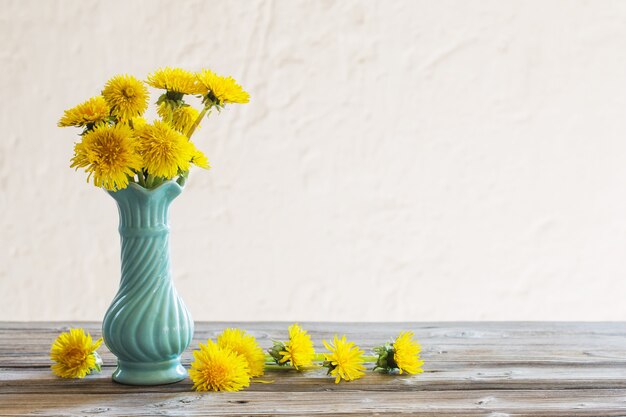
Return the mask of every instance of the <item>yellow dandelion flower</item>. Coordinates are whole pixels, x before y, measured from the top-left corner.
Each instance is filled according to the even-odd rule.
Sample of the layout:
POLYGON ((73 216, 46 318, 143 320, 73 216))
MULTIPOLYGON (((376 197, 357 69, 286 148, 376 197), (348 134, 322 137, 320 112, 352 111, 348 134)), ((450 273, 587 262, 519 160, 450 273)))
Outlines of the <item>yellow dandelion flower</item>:
POLYGON ((147 76, 147 84, 155 88, 183 94, 201 94, 202 89, 193 73, 180 68, 176 68, 164 67, 147 76))
POLYGON ((211 102, 219 106, 229 103, 239 103, 243 104, 249 102, 249 95, 231 76, 227 77, 219 76, 210 70, 206 69, 197 74, 197 77, 201 86, 200 94, 204 95, 211 102))
POLYGON ((423 372, 421 368, 423 362, 420 358, 421 347, 418 342, 413 340, 414 334, 413 332, 401 332, 395 340, 393 344, 394 352, 394 359, 399 369, 400 375, 404 372, 411 374, 417 374, 423 372))
POLYGON ((148 124, 148 123, 144 117, 139 116, 135 117, 134 117, 129 120, 129 124, 134 130, 138 130, 148 124))
POLYGON ((335 376, 335 383, 339 383, 341 379, 348 381, 354 380, 363 376, 365 368, 363 364, 364 360, 363 355, 365 353, 352 342, 347 342, 345 334, 340 340, 335 334, 333 343, 329 344, 324 339, 323 343, 330 352, 329 354, 324 354, 325 357, 324 366, 328 367, 328 374, 335 376))
POLYGON ((80 142, 76 144, 74 149, 75 153, 70 168, 84 168, 88 174, 87 181, 93 176, 94 185, 113 191, 126 188, 129 182, 129 177, 135 176, 134 170, 141 170, 142 160, 136 150, 132 131, 129 126, 122 124, 111 126, 102 124, 85 134, 80 142))
POLYGON ((100 338, 94 343, 90 335, 85 333, 83 329, 77 328, 60 334, 51 346, 50 357, 56 363, 50 367, 54 374, 63 378, 82 378, 89 374, 94 370, 99 371, 102 362, 96 351, 103 341, 100 338))
POLYGON ((137 116, 141 116, 146 110, 148 106, 149 94, 145 85, 138 79, 130 75, 119 75, 110 79, 103 90, 102 94, 112 109, 112 113, 121 121, 125 121, 137 116))
POLYGON ((58 123, 58 127, 78 126, 76 127, 92 126, 97 123, 105 121, 109 116, 110 112, 110 108, 103 96, 96 96, 72 108, 65 111, 63 116, 58 123))
POLYGON ((389 343, 374 348, 374 352, 378 354, 375 369, 380 368, 386 373, 398 368, 400 374, 406 372, 410 374, 417 374, 423 372, 422 368, 423 362, 420 358, 421 347, 417 341, 413 340, 414 332, 401 332, 393 343, 389 343))
POLYGON ((205 156, 203 152, 202 152, 196 148, 193 156, 191 162, 195 165, 201 168, 208 169, 210 168, 209 162, 207 157, 205 156))
POLYGON ((289 339, 286 343, 280 342, 275 342, 273 347, 268 350, 271 356, 275 359, 278 364, 283 365, 290 364, 297 370, 303 367, 311 366, 315 353, 311 339, 307 332, 301 328, 298 324, 294 324, 288 327, 289 335, 289 339))
POLYGON ((254 336, 247 334, 244 330, 229 328, 222 332, 217 338, 217 343, 219 347, 229 349, 245 358, 248 364, 250 376, 254 377, 263 375, 265 363, 265 355, 262 349, 258 344, 254 336))
MULTIPOLYGON (((188 105, 184 105, 175 109, 174 109, 165 101, 158 106, 157 111, 162 120, 168 123, 176 130, 181 133, 186 134, 199 116, 199 112, 194 108, 188 105)), ((195 127, 199 128, 200 126, 195 127)))
POLYGON ((199 344, 200 349, 193 352, 194 360, 189 371, 189 376, 194 384, 193 388, 198 391, 238 391, 249 386, 250 378, 247 359, 227 348, 222 348, 209 339, 207 345, 199 344))
POLYGON ((146 125, 137 131, 138 150, 143 159, 144 167, 148 174, 166 179, 171 179, 183 172, 188 171, 192 160, 197 150, 193 144, 183 135, 175 130, 165 122, 160 121, 156 121, 151 124, 146 125))

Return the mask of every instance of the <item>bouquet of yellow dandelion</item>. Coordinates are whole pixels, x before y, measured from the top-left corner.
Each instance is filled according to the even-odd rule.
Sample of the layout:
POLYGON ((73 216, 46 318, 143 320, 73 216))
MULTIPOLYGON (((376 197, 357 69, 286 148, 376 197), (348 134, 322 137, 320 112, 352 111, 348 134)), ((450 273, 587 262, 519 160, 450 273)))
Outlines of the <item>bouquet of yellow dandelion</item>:
MULTIPOLYGON (((104 318, 102 332, 105 345, 118 357, 118 366, 112 377, 116 382, 138 385, 151 385, 179 381, 188 374, 179 359, 193 337, 194 323, 188 310, 172 284, 169 256, 169 205, 182 191, 192 166, 209 169, 208 159, 191 139, 201 122, 213 109, 220 110, 231 103, 248 103, 249 95, 233 78, 221 76, 207 69, 194 73, 183 69, 166 67, 155 71, 142 81, 130 75, 118 75, 109 80, 98 95, 66 111, 58 124, 62 127, 73 126, 82 129, 75 145, 70 167, 85 170, 88 182, 105 189, 117 202, 120 219, 122 277, 119 289, 104 318), (158 119, 150 122, 143 117, 150 102, 148 86, 161 91, 155 103, 158 119), (194 99, 199 108, 192 106, 194 99)), ((217 345, 208 344, 202 351, 201 359, 211 363, 216 358, 237 364, 236 347, 227 351, 217 345)), ((253 376, 263 371, 253 360, 246 368, 253 376)), ((235 340, 237 335, 225 335, 224 339, 235 340)), ((241 378, 233 385, 245 384, 245 378, 241 378)))
POLYGON ((84 169, 95 185, 113 191, 125 189, 132 181, 149 190, 168 180, 174 179, 183 186, 192 165, 209 169, 208 159, 190 139, 204 117, 213 107, 219 110, 229 103, 247 103, 250 97, 233 78, 220 76, 207 69, 194 74, 183 69, 166 67, 158 70, 148 76, 145 83, 130 75, 119 75, 112 78, 105 85, 100 94, 66 111, 58 123, 60 127, 74 126, 82 129, 80 141, 75 144, 71 167, 84 169), (163 91, 156 102, 159 119, 149 123, 143 117, 148 107, 149 95, 147 85, 163 91), (202 106, 200 112, 186 101, 186 96, 196 96, 201 100, 202 106))

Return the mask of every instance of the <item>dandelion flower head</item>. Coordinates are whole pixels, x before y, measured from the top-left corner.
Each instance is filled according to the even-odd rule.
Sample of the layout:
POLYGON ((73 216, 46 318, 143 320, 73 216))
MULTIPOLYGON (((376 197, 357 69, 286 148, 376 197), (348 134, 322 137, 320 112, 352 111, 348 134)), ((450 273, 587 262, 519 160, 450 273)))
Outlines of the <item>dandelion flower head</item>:
POLYGON ((94 342, 90 335, 85 333, 83 329, 77 328, 60 334, 51 346, 50 357, 55 363, 51 368, 54 374, 63 378, 83 378, 94 370, 99 370, 100 364, 96 351, 102 342, 102 338, 94 342))
POLYGON ((147 77, 147 84, 155 88, 177 93, 182 94, 199 94, 202 90, 195 75, 191 72, 180 68, 175 68, 165 67, 157 70, 147 77))
POLYGON ((130 75, 117 75, 109 80, 103 89, 102 94, 112 109, 112 114, 117 117, 120 121, 126 121, 135 117, 143 115, 148 106, 149 94, 145 85, 138 79, 130 75))
POLYGON ((282 363, 290 362, 293 367, 297 369, 304 367, 311 366, 313 360, 315 355, 314 347, 309 334, 297 324, 293 324, 288 328, 289 334, 289 339, 285 344, 285 349, 279 353, 283 356, 282 357, 279 362, 282 363))
POLYGON ((394 360, 396 363, 400 373, 406 372, 410 374, 417 374, 423 372, 422 368, 423 362, 420 358, 421 346, 413 338, 415 333, 411 332, 401 332, 395 340, 393 344, 394 356, 394 360))
POLYGON ((238 103, 243 104, 249 102, 249 94, 231 77, 225 77, 217 75, 211 70, 206 69, 197 74, 197 76, 201 86, 201 94, 202 94, 208 97, 219 106, 229 103, 238 103))
POLYGON ((109 117, 110 112, 110 108, 103 96, 96 96, 72 108, 65 111, 63 116, 58 123, 59 127, 75 126, 80 127, 91 126, 104 121, 109 117))
POLYGON ((217 343, 219 347, 229 349, 245 358, 248 364, 251 378, 263 375, 265 363, 265 355, 262 349, 256 341, 255 337, 240 329, 228 328, 221 333, 217 338, 217 343))
POLYGON ((347 342, 345 335, 340 339, 335 335, 333 342, 329 344, 324 339, 323 343, 330 353, 324 354, 325 358, 324 365, 329 368, 328 374, 335 376, 335 383, 339 383, 341 379, 350 381, 363 377, 365 368, 363 364, 364 360, 363 355, 365 353, 352 342, 347 342))
POLYGON ((129 178, 135 174, 135 170, 141 169, 142 161, 136 150, 132 131, 130 127, 124 124, 119 124, 112 126, 102 124, 97 126, 83 136, 81 141, 75 145, 74 156, 71 161, 70 168, 84 168, 88 174, 87 181, 93 178, 94 185, 113 191, 126 188, 129 182, 129 178))
POLYGON ((198 391, 238 391, 248 386, 250 382, 250 373, 247 360, 242 356, 227 348, 223 348, 219 346, 210 339, 206 345, 202 344, 199 345, 200 349, 193 352, 194 360, 189 371, 189 375, 193 383, 193 388, 198 391))

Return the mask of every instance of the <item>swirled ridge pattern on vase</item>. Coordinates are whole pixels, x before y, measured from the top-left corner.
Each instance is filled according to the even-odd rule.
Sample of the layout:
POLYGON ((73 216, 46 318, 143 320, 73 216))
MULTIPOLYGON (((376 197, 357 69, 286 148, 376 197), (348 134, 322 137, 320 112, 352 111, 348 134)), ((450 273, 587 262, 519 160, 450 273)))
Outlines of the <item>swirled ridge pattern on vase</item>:
POLYGON ((135 384, 155 384, 173 382, 184 378, 185 372, 180 363, 180 356, 190 343, 193 335, 193 321, 186 307, 172 283, 169 254, 169 205, 183 190, 175 181, 169 181, 152 190, 147 190, 133 183, 126 189, 110 193, 117 202, 120 217, 121 255, 121 278, 119 290, 107 312, 103 322, 103 334, 106 345, 118 357, 118 368, 113 376, 119 382, 135 384))

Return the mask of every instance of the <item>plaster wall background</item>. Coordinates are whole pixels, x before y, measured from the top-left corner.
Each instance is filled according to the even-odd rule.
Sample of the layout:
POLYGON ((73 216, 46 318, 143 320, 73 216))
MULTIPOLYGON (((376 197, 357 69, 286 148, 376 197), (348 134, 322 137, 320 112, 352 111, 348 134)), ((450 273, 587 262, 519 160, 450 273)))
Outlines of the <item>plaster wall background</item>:
POLYGON ((212 161, 211 171, 194 170, 185 191, 172 205, 172 261, 176 285, 196 320, 626 320, 626 3, 607 1, 242 1, 0 1, 0 320, 100 320, 116 291, 119 278, 119 243, 115 202, 68 167, 77 131, 55 127, 64 110, 98 93, 109 76, 127 72, 142 78, 159 66, 172 65, 194 70, 207 66, 236 78, 252 94, 251 104, 231 107, 204 123, 195 140, 212 161))

